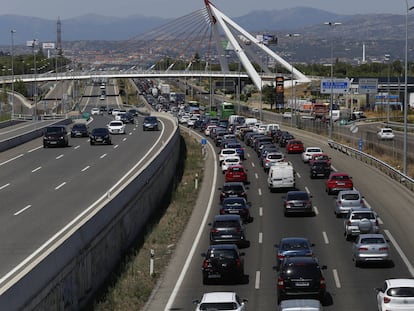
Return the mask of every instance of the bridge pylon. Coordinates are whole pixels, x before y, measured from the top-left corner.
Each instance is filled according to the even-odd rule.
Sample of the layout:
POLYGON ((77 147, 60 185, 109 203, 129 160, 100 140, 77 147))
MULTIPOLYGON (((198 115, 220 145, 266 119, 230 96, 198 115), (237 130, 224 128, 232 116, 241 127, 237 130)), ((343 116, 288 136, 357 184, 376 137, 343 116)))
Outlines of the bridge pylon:
MULTIPOLYGON (((250 50, 249 45, 253 44, 260 49, 289 72, 291 72, 293 78, 298 83, 307 83, 311 81, 308 77, 298 70, 292 65, 266 46, 265 42, 256 38, 215 7, 209 0, 204 0, 208 13, 211 24, 213 28, 213 32, 218 52, 220 64, 223 71, 228 71, 228 64, 220 38, 219 26, 223 30, 224 34, 232 46, 239 60, 256 87, 261 90, 264 85, 262 78, 253 65, 248 56, 250 50)), ((259 63, 259 65, 264 72, 269 72, 268 68, 259 63)), ((254 59, 254 54, 250 56, 254 59)))

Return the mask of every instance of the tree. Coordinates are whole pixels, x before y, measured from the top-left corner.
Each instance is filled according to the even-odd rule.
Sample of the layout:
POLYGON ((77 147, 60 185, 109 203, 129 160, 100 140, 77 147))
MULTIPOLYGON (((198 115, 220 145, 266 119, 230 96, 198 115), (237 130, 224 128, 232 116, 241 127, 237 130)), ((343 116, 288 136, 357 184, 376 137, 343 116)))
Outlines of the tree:
POLYGON ((273 85, 265 85, 262 90, 262 96, 263 102, 270 105, 270 108, 272 111, 273 107, 273 106, 276 102, 276 91, 273 85))

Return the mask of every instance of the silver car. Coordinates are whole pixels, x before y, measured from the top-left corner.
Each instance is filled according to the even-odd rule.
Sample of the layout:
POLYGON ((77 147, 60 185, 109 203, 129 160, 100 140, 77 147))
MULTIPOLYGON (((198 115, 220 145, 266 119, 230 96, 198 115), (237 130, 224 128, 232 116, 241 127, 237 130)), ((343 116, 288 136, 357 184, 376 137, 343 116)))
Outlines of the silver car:
POLYGON ((391 265, 392 262, 390 256, 390 247, 388 243, 383 234, 360 234, 357 238, 353 245, 353 259, 355 266, 359 266, 362 263, 372 263, 376 262, 383 263, 391 265))
POLYGON ((343 190, 338 193, 337 197, 334 202, 334 212, 336 216, 338 218, 344 215, 346 215, 351 208, 361 208, 365 207, 364 202, 364 198, 360 193, 359 191, 355 190, 343 190))
POLYGON ((349 240, 354 237, 356 237, 361 234, 374 233, 379 233, 379 223, 377 218, 377 214, 372 210, 367 208, 351 208, 348 213, 344 221, 344 234, 347 240, 349 240))

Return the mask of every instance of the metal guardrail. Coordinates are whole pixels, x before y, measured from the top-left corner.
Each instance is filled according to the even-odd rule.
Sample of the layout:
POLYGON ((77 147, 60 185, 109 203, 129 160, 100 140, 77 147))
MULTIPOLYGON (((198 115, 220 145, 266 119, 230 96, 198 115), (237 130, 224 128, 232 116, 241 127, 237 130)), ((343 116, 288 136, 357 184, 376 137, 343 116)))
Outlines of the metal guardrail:
POLYGON ((356 149, 336 142, 332 140, 328 140, 328 145, 332 148, 341 152, 349 156, 367 164, 374 167, 384 173, 391 178, 395 180, 405 187, 411 191, 414 191, 414 180, 400 171, 391 166, 384 162, 370 155, 356 149))

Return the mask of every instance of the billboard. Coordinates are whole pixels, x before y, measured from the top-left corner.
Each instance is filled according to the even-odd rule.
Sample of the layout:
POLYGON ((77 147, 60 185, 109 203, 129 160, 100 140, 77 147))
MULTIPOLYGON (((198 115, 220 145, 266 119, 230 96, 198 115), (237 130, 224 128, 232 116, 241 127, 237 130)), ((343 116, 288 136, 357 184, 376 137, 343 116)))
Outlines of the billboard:
POLYGON ((284 108, 284 77, 282 76, 277 76, 276 79, 275 83, 276 87, 276 108, 284 108))
POLYGON ((55 43, 42 43, 42 48, 45 49, 55 49, 55 43))

